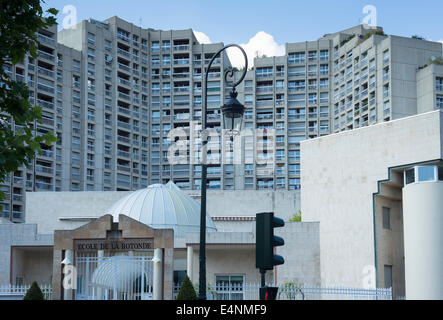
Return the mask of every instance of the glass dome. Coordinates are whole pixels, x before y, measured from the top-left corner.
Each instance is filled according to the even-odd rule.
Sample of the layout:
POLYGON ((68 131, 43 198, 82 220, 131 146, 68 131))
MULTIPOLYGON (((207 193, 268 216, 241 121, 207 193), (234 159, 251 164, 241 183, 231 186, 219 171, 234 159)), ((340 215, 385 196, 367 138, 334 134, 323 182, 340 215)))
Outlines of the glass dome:
MULTIPOLYGON (((189 232, 200 232, 200 203, 182 191, 173 183, 170 182, 166 185, 156 184, 134 192, 115 203, 105 214, 112 214, 114 221, 118 221, 118 216, 122 214, 156 229, 174 229, 174 237, 179 238, 183 238, 189 232)), ((216 231, 215 224, 207 214, 206 219, 207 232, 211 232, 216 231)))

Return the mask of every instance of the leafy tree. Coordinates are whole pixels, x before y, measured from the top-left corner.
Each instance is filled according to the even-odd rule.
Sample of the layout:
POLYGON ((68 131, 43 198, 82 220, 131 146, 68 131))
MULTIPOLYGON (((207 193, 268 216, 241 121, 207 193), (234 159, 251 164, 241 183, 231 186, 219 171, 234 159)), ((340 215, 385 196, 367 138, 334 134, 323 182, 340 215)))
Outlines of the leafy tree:
POLYGON ((185 276, 185 277, 182 283, 178 294, 176 300, 197 300, 197 296, 193 286, 188 276, 185 276))
POLYGON ((36 281, 34 281, 24 297, 23 300, 44 300, 44 296, 36 281))
MULTIPOLYGON (((25 83, 12 80, 7 69, 18 63, 23 63, 27 54, 36 59, 38 55, 37 51, 39 43, 37 39, 37 31, 51 26, 56 23, 55 15, 59 12, 52 8, 44 11, 41 6, 40 0, 0 0, 0 135, 0 183, 4 182, 8 174, 17 170, 22 164, 29 166, 37 153, 41 154, 41 144, 52 145, 56 140, 55 136, 51 133, 40 135, 35 134, 34 121, 41 122, 41 108, 32 106, 29 101, 29 89, 25 83), (14 124, 16 128, 15 133, 13 128, 14 124)), ((0 202, 4 197, 4 193, 0 191, 0 202)))

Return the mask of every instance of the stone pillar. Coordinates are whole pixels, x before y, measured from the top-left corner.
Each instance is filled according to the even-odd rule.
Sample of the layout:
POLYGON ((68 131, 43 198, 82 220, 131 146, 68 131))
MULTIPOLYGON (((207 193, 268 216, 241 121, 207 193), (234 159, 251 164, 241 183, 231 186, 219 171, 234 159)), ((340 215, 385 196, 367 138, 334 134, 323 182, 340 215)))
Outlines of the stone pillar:
POLYGON ((153 300, 161 300, 162 298, 162 266, 163 262, 162 255, 162 249, 158 248, 154 250, 153 267, 153 300))
POLYGON ((192 246, 188 246, 187 249, 187 274, 192 284, 193 282, 193 248, 192 246))
POLYGON ((64 285, 64 300, 73 300, 73 290, 72 285, 76 282, 76 278, 74 278, 73 269, 68 272, 67 268, 72 268, 73 258, 73 250, 66 250, 65 253, 65 257, 64 261, 66 261, 63 266, 64 274, 63 287, 64 285), (71 277, 71 281, 65 281, 65 277, 71 277))
MULTIPOLYGON (((101 263, 104 256, 104 250, 100 250, 97 252, 97 256, 99 259, 97 265, 97 267, 99 267, 101 263)), ((97 300, 103 300, 103 296, 104 296, 103 292, 103 288, 99 287, 97 287, 97 295, 96 293, 97 300)))

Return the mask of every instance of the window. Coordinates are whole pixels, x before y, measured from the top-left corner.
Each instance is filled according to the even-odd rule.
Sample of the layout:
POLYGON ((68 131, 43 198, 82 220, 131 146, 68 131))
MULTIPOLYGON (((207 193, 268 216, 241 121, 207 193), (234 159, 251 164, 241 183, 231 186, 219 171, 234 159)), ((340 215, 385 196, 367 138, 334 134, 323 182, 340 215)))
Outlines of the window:
POLYGON ((443 167, 438 167, 438 179, 439 181, 443 181, 443 167))
POLYGON ((443 95, 437 95, 436 98, 436 108, 438 109, 442 109, 443 111, 443 95))
POLYGON ((383 53, 383 63, 385 63, 389 62, 389 50, 385 50, 383 53))
POLYGON ((418 181, 421 182, 428 181, 432 181, 435 179, 434 175, 435 171, 435 167, 433 166, 421 166, 423 167, 418 167, 418 181))
POLYGON ((178 289, 180 288, 181 284, 183 281, 187 273, 186 274, 186 270, 181 270, 177 271, 174 271, 173 277, 174 279, 174 287, 178 289))
POLYGON ((289 63, 305 63, 305 52, 296 52, 298 53, 293 53, 289 54, 289 63))
POLYGON ((392 265, 384 265, 384 284, 385 288, 392 288, 392 265))
POLYGON ((227 275, 225 276, 216 276, 216 286, 217 298, 220 300, 244 300, 244 276, 233 276, 227 275))
POLYGON ((383 206, 382 211, 383 229, 390 230, 391 230, 391 217, 390 208, 384 207, 383 206))

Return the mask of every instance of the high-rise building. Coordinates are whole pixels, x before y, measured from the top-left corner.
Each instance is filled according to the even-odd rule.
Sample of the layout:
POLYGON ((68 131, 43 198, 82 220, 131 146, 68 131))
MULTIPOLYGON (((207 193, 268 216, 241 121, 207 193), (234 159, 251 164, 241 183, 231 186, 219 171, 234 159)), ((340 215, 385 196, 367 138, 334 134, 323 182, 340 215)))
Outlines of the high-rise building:
MULTIPOLYGON (((202 116, 203 76, 210 59, 224 44, 200 44, 191 29, 166 31, 141 28, 116 17, 101 22, 91 19, 56 33, 56 27, 39 31, 39 59, 26 58, 25 64, 6 67, 17 80, 28 81, 32 102, 43 108, 43 122, 36 125, 38 132, 54 131, 58 138, 57 144, 51 147, 45 146, 31 168, 24 168, 11 175, 1 189, 7 194, 1 215, 14 221, 24 221, 24 191, 66 191, 133 190, 172 180, 182 189, 199 189, 201 181, 201 165, 191 161, 201 156, 199 140, 182 155, 185 161, 172 165, 167 158, 171 143, 168 135, 172 129, 182 129, 187 138, 194 136, 202 116)), ((339 32, 326 35, 316 41, 286 44, 286 55, 278 57, 258 57, 238 88, 240 101, 245 104, 244 128, 266 133, 242 136, 242 152, 240 165, 220 160, 232 157, 232 142, 213 140, 209 144, 223 145, 222 150, 207 156, 212 163, 208 169, 208 187, 215 189, 279 189, 294 190, 300 188, 300 141, 440 108, 443 104, 443 67, 437 64, 442 54, 442 44, 423 40, 385 35, 381 28, 371 29, 358 26, 339 32), (264 153, 259 150, 269 147, 264 153)), ((229 89, 222 76, 231 65, 224 51, 215 61, 209 73, 208 94, 208 127, 221 132, 221 108, 229 89)))

